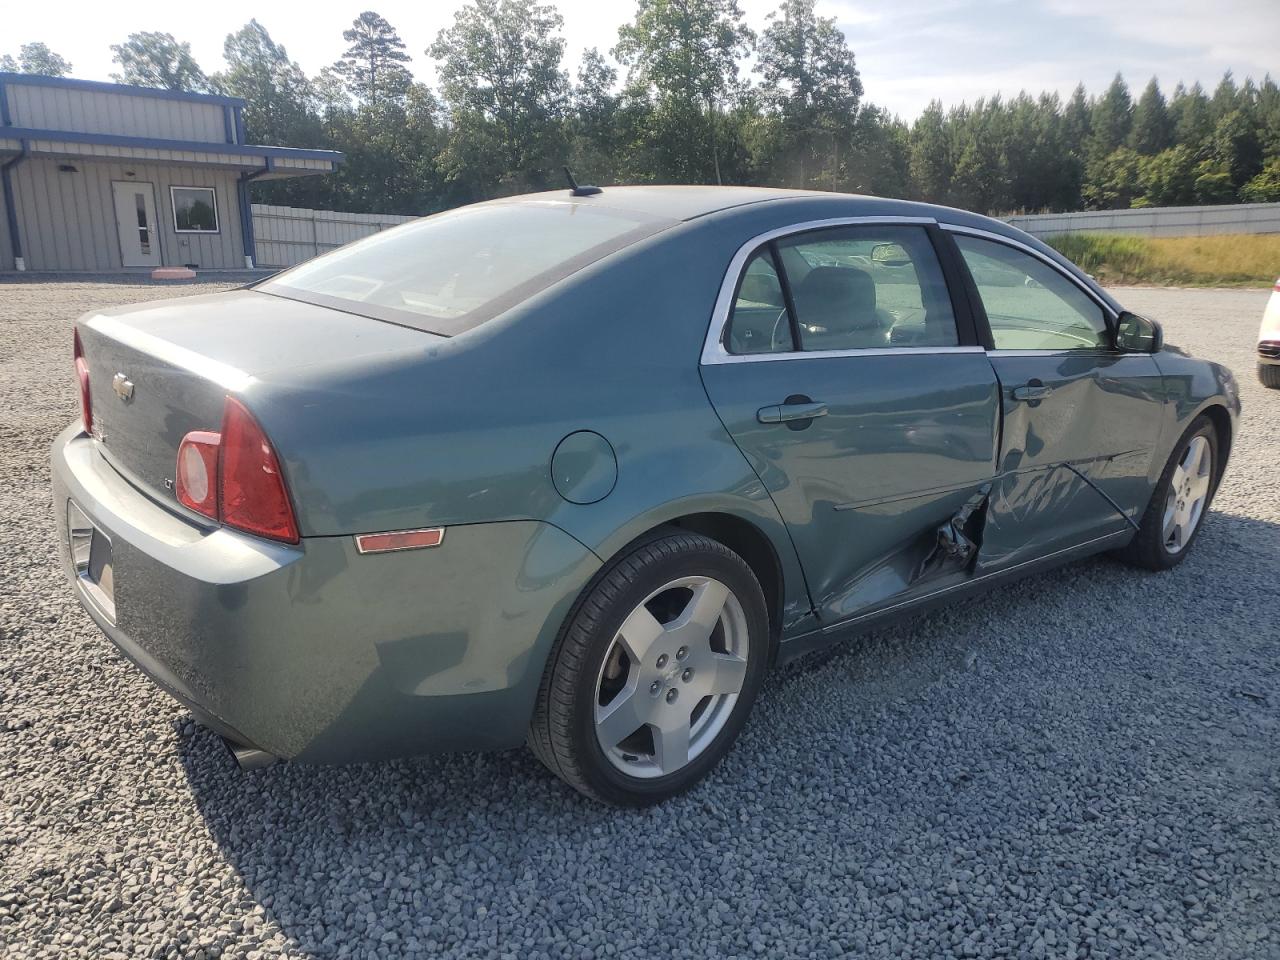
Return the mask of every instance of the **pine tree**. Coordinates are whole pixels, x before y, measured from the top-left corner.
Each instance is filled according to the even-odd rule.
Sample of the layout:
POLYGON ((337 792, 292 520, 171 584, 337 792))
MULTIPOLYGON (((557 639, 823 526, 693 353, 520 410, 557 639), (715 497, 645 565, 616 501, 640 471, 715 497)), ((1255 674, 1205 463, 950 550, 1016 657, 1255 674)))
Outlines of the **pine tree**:
POLYGON ((1130 147, 1144 155, 1156 155, 1171 145, 1173 131, 1165 98, 1160 90, 1157 79, 1153 77, 1142 94, 1133 112, 1133 120, 1128 142, 1130 147))
POLYGON ((374 108, 382 103, 402 103, 412 82, 412 75, 404 65, 411 59, 405 51, 405 45, 389 22, 374 11, 365 11, 354 20, 351 28, 343 32, 343 37, 350 45, 332 69, 345 80, 349 93, 359 102, 374 108))
POLYGON ((1095 101, 1091 113, 1089 151, 1092 160, 1101 160, 1125 144, 1132 126, 1132 101, 1123 77, 1118 73, 1102 96, 1095 101))

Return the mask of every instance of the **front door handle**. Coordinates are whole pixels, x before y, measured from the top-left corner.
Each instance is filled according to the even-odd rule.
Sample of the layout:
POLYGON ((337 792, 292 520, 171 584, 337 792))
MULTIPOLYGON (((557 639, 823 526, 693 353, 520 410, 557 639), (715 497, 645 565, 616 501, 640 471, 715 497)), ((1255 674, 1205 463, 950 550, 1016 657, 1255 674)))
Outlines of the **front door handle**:
POLYGON ((760 423, 776 423, 805 420, 826 416, 828 412, 827 404, 822 402, 806 402, 802 403, 788 403, 763 407, 758 410, 757 418, 760 423))
POLYGON ((1037 401, 1045 398, 1052 392, 1052 388, 1037 381, 1033 381, 1025 385, 1014 388, 1011 393, 1013 399, 1020 401, 1037 401))

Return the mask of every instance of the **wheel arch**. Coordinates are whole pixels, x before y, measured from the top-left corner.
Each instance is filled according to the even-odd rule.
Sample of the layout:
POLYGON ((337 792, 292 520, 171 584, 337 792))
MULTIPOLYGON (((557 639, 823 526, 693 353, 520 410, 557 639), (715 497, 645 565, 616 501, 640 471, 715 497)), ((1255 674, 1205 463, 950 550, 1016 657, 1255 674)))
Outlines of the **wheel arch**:
MULTIPOLYGON (((598 553, 603 563, 592 582, 639 545, 674 531, 697 533, 724 545, 741 557, 755 575, 764 596, 770 625, 771 658, 775 657, 785 630, 798 619, 798 611, 809 616, 811 609, 806 588, 789 541, 782 545, 777 544, 763 524, 741 514, 713 508, 695 509, 692 504, 685 504, 686 510, 659 514, 646 519, 640 530, 611 550, 598 553), (788 570, 788 560, 792 560, 792 567, 788 570), (790 557, 783 550, 792 550, 790 557)), ((773 533, 786 537, 785 530, 780 528, 773 533)), ((589 583, 582 592, 591 589, 589 583)))
POLYGON ((1220 482, 1228 462, 1233 440, 1233 425, 1230 413, 1222 403, 1211 402, 1198 411, 1197 416, 1203 415, 1208 417, 1214 426, 1219 442, 1216 454, 1215 475, 1216 475, 1215 488, 1220 482))

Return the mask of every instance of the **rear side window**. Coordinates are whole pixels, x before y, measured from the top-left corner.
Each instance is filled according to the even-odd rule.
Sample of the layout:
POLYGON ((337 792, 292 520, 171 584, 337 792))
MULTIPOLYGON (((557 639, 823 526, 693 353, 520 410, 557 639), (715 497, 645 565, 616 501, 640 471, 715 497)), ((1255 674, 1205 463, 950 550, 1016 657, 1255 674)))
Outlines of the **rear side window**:
POLYGON ((741 277, 731 313, 726 341, 729 352, 736 354, 751 354, 777 352, 789 352, 793 350, 792 335, 781 284, 772 255, 771 247, 767 246, 757 251, 749 261, 741 277))
POLYGON ((957 346, 960 340, 946 282, 927 231, 919 226, 891 225, 858 225, 810 231, 777 240, 755 252, 741 275, 723 344, 733 354, 957 346), (794 325, 788 306, 795 308, 794 325))
POLYGON ((256 286, 258 290, 449 336, 471 329, 595 261, 670 226, 674 221, 603 207, 556 201, 484 203, 416 221, 356 242, 302 264, 256 286))
POLYGON ((994 347, 1003 350, 1098 350, 1110 347, 1107 323, 1101 307, 1073 282, 1037 258, 1003 244, 957 233, 955 240, 973 278, 987 315, 994 347))

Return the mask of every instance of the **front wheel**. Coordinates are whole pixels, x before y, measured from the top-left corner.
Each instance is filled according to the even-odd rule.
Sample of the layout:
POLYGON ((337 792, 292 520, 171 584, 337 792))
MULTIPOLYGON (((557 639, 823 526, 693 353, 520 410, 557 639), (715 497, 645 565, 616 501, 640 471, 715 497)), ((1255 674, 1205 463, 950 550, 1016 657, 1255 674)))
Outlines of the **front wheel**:
POLYGON ((1133 541, 1119 552, 1120 558, 1133 565, 1153 570, 1168 570, 1183 560, 1198 534, 1217 486, 1218 474, 1218 439, 1215 427, 1207 417, 1201 416, 1194 421, 1175 448, 1156 486, 1133 541))
POLYGON ((1257 369, 1258 379, 1265 387, 1273 389, 1280 389, 1280 365, 1259 363, 1257 369))
POLYGON ((577 790, 603 802, 633 806, 659 802, 692 786, 714 767, 737 738, 762 681, 770 645, 769 621, 761 588, 749 566, 728 547, 698 534, 675 532, 637 545, 590 586, 573 610, 547 665, 531 725, 528 743, 542 762, 577 790))

